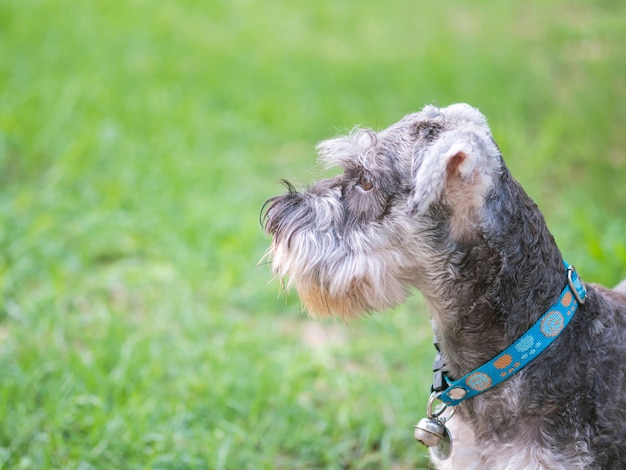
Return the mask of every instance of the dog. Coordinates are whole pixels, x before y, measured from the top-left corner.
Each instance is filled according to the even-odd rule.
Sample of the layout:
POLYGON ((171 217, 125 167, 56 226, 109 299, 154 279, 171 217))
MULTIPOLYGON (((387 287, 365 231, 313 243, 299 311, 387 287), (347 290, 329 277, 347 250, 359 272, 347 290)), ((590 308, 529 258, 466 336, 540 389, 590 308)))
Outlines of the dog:
MULTIPOLYGON (((539 209, 508 170, 483 114, 467 104, 456 104, 443 108, 427 106, 379 132, 357 128, 348 135, 324 141, 317 147, 323 167, 343 169, 340 175, 322 180, 300 192, 287 182, 287 193, 267 200, 261 212, 263 229, 273 237, 268 253, 275 276, 294 286, 304 306, 312 315, 351 318, 401 304, 415 287, 421 292, 430 311, 435 338, 441 353, 445 392, 435 392, 430 398, 441 400, 448 391, 448 411, 429 412, 430 423, 440 427, 435 441, 452 441, 451 455, 441 455, 431 446, 432 462, 439 469, 626 469, 626 281, 613 290, 594 284, 585 284, 564 261, 539 209), (507 377, 495 386, 463 400, 470 388, 457 382, 490 362, 507 377), (542 331, 540 338, 553 341, 538 353, 528 332, 534 326, 542 331), (535 355, 526 366, 506 353, 514 347, 535 355)), ((476 382, 464 381, 477 389, 490 384, 492 376, 483 374, 476 382)))

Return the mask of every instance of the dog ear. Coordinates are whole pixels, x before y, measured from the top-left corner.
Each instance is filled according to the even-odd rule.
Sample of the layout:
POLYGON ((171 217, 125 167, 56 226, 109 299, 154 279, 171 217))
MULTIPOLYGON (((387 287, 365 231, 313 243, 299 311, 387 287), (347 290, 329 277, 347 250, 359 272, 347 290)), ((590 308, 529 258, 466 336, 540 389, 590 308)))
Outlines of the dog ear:
POLYGON ((455 132, 444 136, 423 152, 417 152, 413 163, 414 187, 414 192, 409 202, 409 209, 412 214, 424 214, 432 204, 440 199, 451 185, 466 184, 471 184, 484 167, 490 153, 484 137, 473 131, 466 132, 455 132))

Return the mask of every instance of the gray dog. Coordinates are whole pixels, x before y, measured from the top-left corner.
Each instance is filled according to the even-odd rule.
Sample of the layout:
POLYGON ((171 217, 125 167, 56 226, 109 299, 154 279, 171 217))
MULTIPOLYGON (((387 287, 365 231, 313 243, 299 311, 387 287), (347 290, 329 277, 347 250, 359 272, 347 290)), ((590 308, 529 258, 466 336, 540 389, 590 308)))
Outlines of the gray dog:
POLYGON ((416 437, 431 448, 435 464, 442 469, 626 469, 626 282, 612 290, 582 282, 573 268, 565 263, 539 209, 509 173, 482 113, 466 104, 457 104, 441 109, 429 106, 380 132, 361 129, 318 145, 322 162, 328 167, 342 167, 342 175, 319 181, 303 193, 288 185, 288 193, 268 200, 262 213, 265 230, 273 236, 269 254, 276 277, 288 279, 310 314, 348 318, 403 303, 414 286, 422 292, 431 312, 436 341, 441 351, 443 384, 436 385, 427 408, 428 419, 416 429, 416 437), (433 399, 445 403, 432 411, 433 399))

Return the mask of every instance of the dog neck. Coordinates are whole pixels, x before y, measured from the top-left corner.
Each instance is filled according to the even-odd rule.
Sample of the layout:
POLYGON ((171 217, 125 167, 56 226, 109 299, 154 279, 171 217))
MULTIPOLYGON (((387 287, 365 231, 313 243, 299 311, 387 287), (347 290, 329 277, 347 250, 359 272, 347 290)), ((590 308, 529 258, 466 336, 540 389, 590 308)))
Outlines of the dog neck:
POLYGON ((435 275, 424 283, 420 288, 431 310, 435 334, 446 363, 448 376, 453 379, 457 379, 489 360, 522 335, 559 297, 564 285, 565 273, 561 254, 540 213, 533 202, 505 168, 499 182, 487 196, 477 224, 471 228, 473 232, 461 242, 447 242, 447 255, 433 261, 435 275))
POLYGON ((454 406, 467 399, 485 392, 518 372, 540 355, 565 329, 574 316, 578 306, 584 303, 587 295, 586 287, 576 272, 575 268, 564 262, 567 272, 567 281, 557 302, 550 307, 522 336, 500 353, 487 362, 472 371, 459 380, 452 381, 443 375, 443 357, 438 357, 433 368, 434 373, 433 390, 439 392, 438 398, 445 404, 454 406), (437 374, 442 374, 440 381, 437 374))

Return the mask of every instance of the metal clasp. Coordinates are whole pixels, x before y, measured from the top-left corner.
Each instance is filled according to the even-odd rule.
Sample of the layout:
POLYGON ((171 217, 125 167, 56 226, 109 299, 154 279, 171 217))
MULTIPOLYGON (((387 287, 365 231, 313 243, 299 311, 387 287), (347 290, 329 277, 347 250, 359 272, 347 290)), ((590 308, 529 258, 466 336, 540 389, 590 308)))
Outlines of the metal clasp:
POLYGON ((583 297, 581 297, 576 288, 575 282, 573 278, 573 274, 577 274, 573 265, 569 265, 567 269, 567 277, 569 286, 575 298, 580 305, 584 304, 586 300, 587 291, 584 282, 578 276, 578 280, 583 292, 583 297))
POLYGON ((442 392, 432 392, 427 403, 426 409, 427 417, 431 419, 436 419, 443 423, 451 419, 455 413, 457 407, 453 406, 450 406, 442 402, 433 412, 433 406, 436 399, 438 399, 442 392), (447 410, 448 414, 444 415, 447 410))

